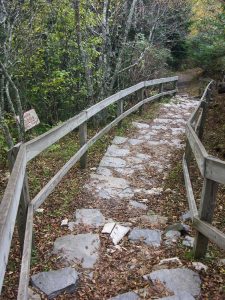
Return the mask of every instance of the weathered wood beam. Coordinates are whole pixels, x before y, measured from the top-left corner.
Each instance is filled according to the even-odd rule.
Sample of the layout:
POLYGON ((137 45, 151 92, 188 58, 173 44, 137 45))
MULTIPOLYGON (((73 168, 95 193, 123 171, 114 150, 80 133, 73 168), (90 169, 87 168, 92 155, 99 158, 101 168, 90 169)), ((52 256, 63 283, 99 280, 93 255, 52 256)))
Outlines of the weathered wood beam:
POLYGON ((185 157, 183 157, 183 168, 185 184, 187 197, 188 198, 189 208, 191 213, 192 219, 192 221, 194 217, 198 216, 198 212, 194 196, 192 186, 188 169, 187 163, 185 157))
MULTIPOLYGON (((208 223, 211 224, 213 217, 216 200, 216 194, 218 186, 219 185, 215 182, 211 180, 207 179, 204 178, 204 180, 201 199, 199 213, 199 219, 208 223)), ((194 254, 195 258, 200 258, 205 256, 207 250, 208 242, 208 238, 206 234, 206 236, 200 232, 197 232, 197 234, 195 238, 194 247, 194 254)))
POLYGON ((26 150, 24 145, 21 145, 11 174, 4 194, 2 200, 0 204, 0 294, 1 290, 8 259, 12 237, 15 225, 18 208, 20 200, 21 193, 24 181, 25 172, 26 166, 26 150))
MULTIPOLYGON (((81 147, 87 143, 87 122, 85 122, 79 126, 79 131, 80 147, 81 147)), ((83 156, 80 159, 80 167, 83 169, 85 169, 87 165, 87 152, 85 152, 83 156)))
MULTIPOLYGON (((21 193, 20 201, 17 214, 17 223, 18 233, 20 246, 21 256, 23 251, 24 238, 26 226, 27 211, 29 203, 30 203, 30 197, 29 192, 28 181, 26 172, 25 171, 24 180, 24 181, 21 193)), ((21 144, 21 142, 8 151, 8 158, 9 162, 10 172, 12 172, 21 144)))
POLYGON ((33 224, 33 206, 29 204, 27 215, 26 223, 26 227, 24 243, 22 259, 20 274, 19 285, 17 300, 27 300, 28 298, 28 290, 30 275, 30 266, 32 251, 32 244, 33 224))

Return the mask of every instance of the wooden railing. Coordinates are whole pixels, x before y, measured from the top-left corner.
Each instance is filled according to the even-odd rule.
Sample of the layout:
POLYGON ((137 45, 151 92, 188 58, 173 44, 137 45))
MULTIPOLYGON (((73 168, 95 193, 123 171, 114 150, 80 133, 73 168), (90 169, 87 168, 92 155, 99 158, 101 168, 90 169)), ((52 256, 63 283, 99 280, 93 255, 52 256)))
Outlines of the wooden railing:
POLYGON ((81 166, 85 168, 87 150, 99 139, 113 127, 130 114, 138 110, 145 104, 153 101, 162 97, 175 94, 178 77, 163 78, 142 82, 131 87, 123 90, 105 99, 91 107, 83 111, 63 124, 56 127, 42 135, 24 144, 18 145, 12 149, 9 154, 11 165, 11 174, 2 200, 0 206, 0 292, 2 287, 10 249, 12 237, 14 230, 16 219, 18 224, 20 241, 23 245, 23 250, 19 286, 17 299, 22 300, 28 300, 28 290, 30 271, 30 264, 32 245, 33 216, 35 211, 45 200, 76 162, 81 161, 81 166), (53 144, 76 128, 79 128, 80 138, 80 148, 74 155, 41 190, 30 202, 29 196, 26 171, 28 162, 34 158, 53 144), (117 118, 98 132, 95 136, 88 140, 87 137, 87 122, 92 117, 114 103, 117 103, 117 118), (137 91, 139 102, 124 112, 124 97, 132 94, 137 91), (159 93, 144 99, 144 90, 150 87, 159 85, 159 93), (164 84, 172 82, 174 86, 172 90, 163 91, 164 84))
POLYGON ((225 162, 209 155, 205 149, 201 141, 202 140, 208 106, 211 99, 214 82, 213 81, 208 84, 205 90, 200 102, 198 106, 187 123, 186 130, 187 142, 185 152, 183 159, 183 170, 188 201, 194 227, 197 231, 194 244, 194 254, 195 258, 205 257, 209 240, 214 243, 220 248, 225 249, 225 234, 213 226, 211 225, 213 218, 214 210, 216 202, 216 195, 219 183, 225 185, 225 162), (193 154, 203 179, 203 185, 199 210, 197 208, 192 187, 189 171, 190 161, 193 154))

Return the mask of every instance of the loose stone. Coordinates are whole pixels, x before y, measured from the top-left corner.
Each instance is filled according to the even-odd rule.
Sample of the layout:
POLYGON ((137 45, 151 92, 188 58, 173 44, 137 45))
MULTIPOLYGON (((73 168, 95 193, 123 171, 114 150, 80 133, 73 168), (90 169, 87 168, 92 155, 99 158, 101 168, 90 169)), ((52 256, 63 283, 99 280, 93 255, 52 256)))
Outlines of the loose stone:
POLYGON ((83 224, 95 227, 99 227, 104 225, 105 221, 105 219, 101 212, 99 210, 95 209, 77 209, 75 215, 76 224, 78 224, 83 223, 83 224))
POLYGON ((134 228, 130 233, 128 237, 129 239, 129 240, 138 242, 143 240, 144 243, 150 246, 159 247, 161 242, 161 234, 159 230, 142 229, 138 228, 134 228))
POLYGON ((88 234, 68 235, 57 238, 54 244, 53 253, 61 256, 63 261, 65 265, 77 263, 81 263, 83 268, 92 268, 96 262, 98 258, 98 252, 100 245, 100 240, 97 234, 86 233, 88 234))
POLYGON ((159 281, 164 284, 166 288, 175 293, 186 292, 192 295, 193 296, 199 296, 200 292, 200 288, 201 282, 199 275, 191 270, 186 268, 177 268, 175 269, 164 269, 156 271, 144 276, 144 279, 151 280, 154 282, 159 281))
POLYGON ((31 276, 31 282, 34 287, 39 289, 41 291, 47 295, 48 299, 51 299, 64 292, 71 293, 75 291, 78 278, 78 274, 73 268, 69 267, 68 268, 64 268, 59 270, 54 271, 42 272, 31 276))

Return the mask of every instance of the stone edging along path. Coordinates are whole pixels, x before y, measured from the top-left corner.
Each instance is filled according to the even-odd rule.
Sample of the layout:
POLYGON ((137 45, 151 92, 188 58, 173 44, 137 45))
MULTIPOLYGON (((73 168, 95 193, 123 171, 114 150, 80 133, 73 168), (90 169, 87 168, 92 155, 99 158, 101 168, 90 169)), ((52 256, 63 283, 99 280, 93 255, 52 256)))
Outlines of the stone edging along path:
MULTIPOLYGON (((63 292, 72 293, 76 296, 76 290, 79 291, 79 282, 82 278, 81 274, 85 273, 93 280, 101 262, 102 237, 107 238, 110 245, 107 250, 107 255, 112 255, 116 251, 122 251, 131 246, 131 261, 126 264, 135 271, 137 261, 133 248, 143 252, 147 259, 148 255, 158 256, 162 248, 175 246, 182 236, 183 246, 193 247, 193 239, 189 234, 190 227, 184 223, 176 224, 168 224, 168 218, 151 210, 154 202, 162 207, 164 202, 160 203, 160 197, 163 192, 163 181, 167 178, 170 167, 170 162, 174 151, 184 147, 183 141, 186 123, 191 113, 196 106, 198 102, 187 95, 178 95, 173 97, 170 103, 162 105, 157 118, 152 121, 145 120, 138 122, 133 122, 133 128, 132 135, 122 137, 116 136, 107 150, 99 165, 90 176, 90 180, 86 184, 84 189, 94 200, 96 206, 77 209, 73 221, 65 224, 71 232, 71 234, 56 238, 52 253, 60 257, 62 268, 55 271, 43 272, 33 275, 31 279, 32 286, 44 293, 50 300, 63 292), (89 228, 89 232, 73 234, 73 230, 77 226, 89 228), (119 218, 115 213, 119 206, 119 218), (123 246, 126 239, 126 247, 123 246)), ((201 282, 198 272, 184 267, 178 257, 165 258, 161 257, 159 263, 148 272, 141 274, 139 279, 156 287, 159 283, 165 296, 159 299, 177 300, 194 299, 200 295, 200 286, 201 282)), ((114 293, 110 299, 118 300, 153 299, 150 292, 137 289, 130 290, 128 283, 127 288, 123 286, 123 293, 114 293)), ((188 213, 183 216, 184 221, 189 218, 188 213)), ((172 192, 169 188, 167 192, 172 192)), ((197 269, 201 269, 200 264, 197 269)))

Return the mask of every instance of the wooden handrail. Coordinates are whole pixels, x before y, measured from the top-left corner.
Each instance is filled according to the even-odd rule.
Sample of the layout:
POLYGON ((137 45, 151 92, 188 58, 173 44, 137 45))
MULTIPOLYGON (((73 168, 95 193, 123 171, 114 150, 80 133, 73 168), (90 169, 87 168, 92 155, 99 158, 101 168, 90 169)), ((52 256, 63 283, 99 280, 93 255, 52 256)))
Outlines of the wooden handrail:
POLYGON ((208 154, 200 140, 203 130, 206 112, 206 106, 209 99, 207 99, 208 92, 214 82, 212 80, 207 86, 205 90, 198 106, 193 113, 187 123, 186 130, 186 134, 188 142, 186 146, 186 153, 183 159, 183 170, 186 190, 189 207, 192 217, 193 225, 197 230, 197 236, 195 240, 194 251, 195 258, 203 257, 206 253, 208 243, 208 239, 218 245, 220 248, 225 249, 225 234, 220 231, 211 224, 213 216, 216 199, 216 195, 218 184, 225 184, 225 162, 208 154), (190 157, 187 157, 192 153, 193 153, 198 166, 199 171, 204 179, 204 182, 199 212, 198 213, 188 168, 190 157), (201 108, 203 109, 198 118, 198 113, 201 108), (195 128, 193 127, 193 123, 197 120, 195 128), (201 130, 198 133, 199 126, 201 130))
MULTIPOLYGON (((158 85, 162 86, 164 83, 177 82, 178 76, 173 77, 164 78, 147 81, 144 81, 129 88, 122 90, 115 94, 103 100, 89 108, 60 125, 55 127, 42 135, 26 143, 21 145, 14 164, 4 195, 0 204, 0 292, 1 292, 9 254, 11 242, 16 220, 16 217, 20 201, 21 192, 23 188, 24 181, 27 163, 46 149, 63 137, 75 129, 86 124, 89 119, 106 108, 111 104, 118 103, 125 97, 135 92, 140 91, 148 87, 158 85)), ((81 145, 81 147, 77 152, 35 197, 31 202, 28 209, 25 236, 19 287, 18 300, 27 300, 27 291, 29 280, 29 273, 30 265, 33 216, 34 211, 42 204, 49 194, 53 191, 55 187, 70 169, 87 151, 93 144, 113 127, 119 123, 124 118, 141 107, 144 104, 168 95, 176 94, 176 89, 171 90, 164 92, 160 89, 162 92, 146 99, 142 99, 135 105, 126 111, 120 108, 120 113, 116 119, 104 128, 88 141, 81 145)))

